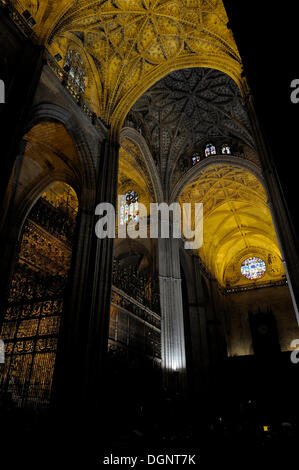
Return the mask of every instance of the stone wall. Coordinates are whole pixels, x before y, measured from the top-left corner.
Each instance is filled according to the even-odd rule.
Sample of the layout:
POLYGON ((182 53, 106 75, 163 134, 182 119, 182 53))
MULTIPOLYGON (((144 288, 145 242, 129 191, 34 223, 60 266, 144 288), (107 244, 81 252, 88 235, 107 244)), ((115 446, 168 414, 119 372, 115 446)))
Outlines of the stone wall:
POLYGON ((225 318, 227 342, 228 356, 240 356, 253 354, 252 339, 248 317, 249 312, 256 314, 259 310, 263 312, 271 310, 275 317, 281 351, 286 351, 291 350, 290 345, 291 341, 299 337, 299 328, 297 324, 288 286, 278 286, 274 287, 264 288, 242 292, 227 295, 222 298, 225 308, 225 318))

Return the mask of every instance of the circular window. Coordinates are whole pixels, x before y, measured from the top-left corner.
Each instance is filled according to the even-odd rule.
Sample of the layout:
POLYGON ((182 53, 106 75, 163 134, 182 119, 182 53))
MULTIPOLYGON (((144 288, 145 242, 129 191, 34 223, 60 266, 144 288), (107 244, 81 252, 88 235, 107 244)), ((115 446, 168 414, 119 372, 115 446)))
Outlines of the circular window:
POLYGON ((255 280, 263 277, 266 271, 266 266, 265 262, 261 259, 254 257, 253 258, 249 258, 244 261, 241 266, 241 271, 242 275, 248 279, 253 280, 255 280))

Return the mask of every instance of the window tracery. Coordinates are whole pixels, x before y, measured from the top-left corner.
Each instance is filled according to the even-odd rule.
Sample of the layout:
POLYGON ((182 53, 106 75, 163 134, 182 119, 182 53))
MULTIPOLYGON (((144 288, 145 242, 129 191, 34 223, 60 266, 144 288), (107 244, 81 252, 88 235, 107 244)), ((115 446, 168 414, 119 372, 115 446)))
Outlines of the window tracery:
POLYGON ((132 221, 136 224, 139 220, 139 206, 138 202, 139 198, 138 194, 133 190, 129 190, 122 198, 120 204, 120 225, 122 225, 127 224, 132 221))
POLYGON ((198 154, 197 152, 193 154, 192 159, 192 164, 193 166, 200 162, 201 160, 201 155, 200 157, 199 152, 198 154))
POLYGON ((216 149, 214 145, 212 144, 207 144, 206 147, 205 152, 205 156, 208 157, 212 155, 216 155, 216 149))
POLYGON ((77 91, 85 92, 86 84, 86 80, 87 76, 84 68, 84 64, 81 55, 76 51, 69 48, 67 55, 65 63, 64 68, 68 75, 68 80, 71 84, 77 88, 77 91))
POLYGON ((255 257, 254 257, 246 259, 242 264, 241 267, 241 271, 242 275, 248 279, 253 280, 259 279, 263 277, 265 275, 266 271, 266 264, 262 259, 255 257))
POLYGON ((222 154, 226 155, 230 155, 231 153, 231 149, 229 145, 225 144, 223 145, 222 146, 222 154))

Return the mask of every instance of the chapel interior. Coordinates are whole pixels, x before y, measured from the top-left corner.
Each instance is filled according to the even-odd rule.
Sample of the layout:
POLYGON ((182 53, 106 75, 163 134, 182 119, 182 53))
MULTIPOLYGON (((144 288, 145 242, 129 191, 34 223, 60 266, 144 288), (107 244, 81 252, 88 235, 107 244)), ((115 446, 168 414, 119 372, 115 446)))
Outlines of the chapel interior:
POLYGON ((1 197, 0 334, 6 358, 0 365, 0 398, 1 440, 10 450, 17 438, 22 451, 11 459, 64 450, 69 458, 68 435, 84 449, 86 462, 108 449, 169 449, 198 449, 205 457, 217 446, 230 457, 236 444, 260 457, 279 446, 289 449, 298 435, 298 367, 290 359, 299 330, 298 325, 299 278, 297 245, 273 160, 267 150, 242 61, 222 0, 0 0, 0 78, 5 85, 5 102, 0 104, 2 170, 1 197), (151 203, 203 205, 203 243, 199 248, 186 249, 184 238, 120 238, 118 232, 133 223, 139 228, 142 204, 150 215, 151 203), (95 208, 103 202, 115 205, 118 224, 115 238, 98 238, 94 230, 99 217, 95 208))

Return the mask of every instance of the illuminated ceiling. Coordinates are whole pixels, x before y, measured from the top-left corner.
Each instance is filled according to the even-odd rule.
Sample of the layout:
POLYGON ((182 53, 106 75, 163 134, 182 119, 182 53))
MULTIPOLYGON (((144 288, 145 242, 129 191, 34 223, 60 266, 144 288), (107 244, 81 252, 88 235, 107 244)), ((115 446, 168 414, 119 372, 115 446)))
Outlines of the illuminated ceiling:
POLYGON ((212 165, 201 172, 199 176, 185 188, 180 198, 180 202, 202 202, 204 210, 203 227, 204 242, 199 254, 203 262, 211 273, 223 287, 233 287, 253 282, 242 276, 240 270, 242 261, 252 256, 256 256, 264 260, 267 266, 267 272, 262 279, 255 281, 257 284, 269 281, 277 281, 282 279, 284 275, 284 270, 270 212, 267 203, 267 199, 262 184, 248 171, 233 166, 219 165, 212 165))
MULTIPOLYGON (((27 9, 36 21, 34 29, 38 42, 45 45, 53 56, 60 52, 64 63, 67 51, 71 47, 81 53, 87 73, 86 99, 105 124, 110 125, 112 132, 118 137, 128 111, 136 104, 135 111, 140 112, 149 130, 148 145, 152 146, 165 192, 175 184, 171 174, 176 171, 179 156, 206 139, 232 137, 253 150, 255 148, 241 102, 246 82, 241 76, 242 64, 232 33, 227 27, 228 20, 222 0, 10 0, 20 13, 27 9), (155 140, 162 124, 164 134, 160 140, 155 140), (148 102, 148 111, 143 107, 148 102)), ((246 257, 257 256, 267 261, 267 272, 262 281, 282 279, 283 273, 280 254, 264 190, 256 178, 246 171, 229 165, 208 167, 183 190, 181 201, 204 202, 204 245, 199 252, 203 261, 222 286, 233 286, 248 282, 240 273, 240 264, 246 257)), ((119 190, 135 189, 146 202, 154 200, 150 178, 131 144, 125 142, 120 153, 119 190)), ((38 144, 31 135, 29 145, 35 148, 38 144)))
POLYGON ((39 197, 43 189, 51 183, 58 180, 63 181, 67 181, 79 194, 83 179, 80 166, 80 161, 75 144, 63 125, 59 123, 47 122, 41 122, 30 130, 22 139, 26 142, 26 146, 19 181, 14 197, 15 207, 22 206, 28 199, 28 203, 32 203, 31 199, 34 195, 39 197))
POLYGON ((152 85, 171 71, 189 67, 208 67, 220 70, 230 75, 241 88, 243 81, 241 77, 242 67, 238 51, 231 31, 227 27, 228 20, 222 0, 58 0, 10 0, 20 13, 27 9, 36 21, 34 30, 39 42, 46 45, 52 54, 60 53, 64 59, 67 51, 65 41, 72 45, 72 38, 82 52, 90 79, 88 83, 95 82, 100 99, 94 105, 95 110, 106 124, 111 124, 114 132, 120 132, 125 116, 136 100, 152 85))
POLYGON ((78 213, 79 203, 76 193, 72 187, 62 182, 58 181, 50 186, 41 196, 49 202, 53 207, 60 208, 64 211, 71 215, 75 217, 78 213))
MULTIPOLYGON (((25 156, 36 162, 36 164, 41 166, 43 170, 43 175, 53 171, 57 174, 64 175, 66 180, 69 180, 72 185, 77 186, 82 180, 81 168, 79 156, 73 139, 62 124, 53 122, 41 122, 32 128, 23 138, 26 143, 26 147, 25 156)), ((41 179, 41 174, 38 174, 38 178, 41 179)))

